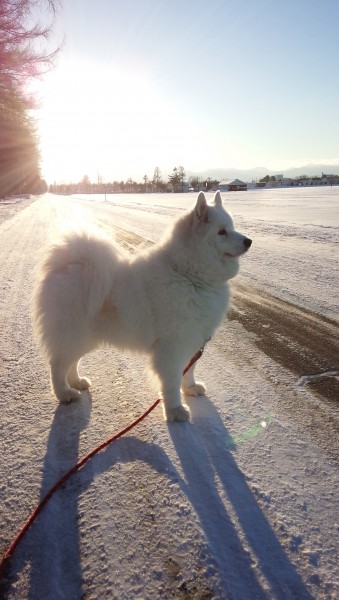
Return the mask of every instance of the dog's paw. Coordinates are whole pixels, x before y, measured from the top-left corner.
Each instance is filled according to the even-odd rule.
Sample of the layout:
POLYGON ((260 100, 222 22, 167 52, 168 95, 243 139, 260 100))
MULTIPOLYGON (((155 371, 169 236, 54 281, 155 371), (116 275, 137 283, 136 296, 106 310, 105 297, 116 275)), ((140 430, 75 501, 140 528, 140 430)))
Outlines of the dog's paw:
POLYGON ((75 401, 79 400, 81 396, 80 391, 77 390, 73 388, 68 388, 70 389, 65 390, 59 398, 60 403, 64 404, 68 404, 74 401, 75 401))
POLYGON ((91 386, 91 382, 88 378, 82 377, 71 383, 72 387, 76 389, 77 390, 86 390, 90 388, 91 386))
POLYGON ((187 396, 194 396, 196 397, 205 395, 206 391, 206 389, 202 383, 195 383, 194 385, 187 387, 189 386, 183 386, 183 393, 187 396))
POLYGON ((165 414, 167 422, 171 422, 176 421, 181 422, 189 420, 190 416, 189 408, 185 405, 180 405, 174 408, 166 409, 165 410, 165 414))

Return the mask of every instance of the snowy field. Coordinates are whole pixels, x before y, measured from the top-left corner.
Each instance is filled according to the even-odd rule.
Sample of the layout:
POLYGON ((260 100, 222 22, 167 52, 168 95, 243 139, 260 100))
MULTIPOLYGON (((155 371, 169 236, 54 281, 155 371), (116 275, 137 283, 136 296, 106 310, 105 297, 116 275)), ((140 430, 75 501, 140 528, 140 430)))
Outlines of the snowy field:
MULTIPOLYGON (((338 319, 339 298, 338 293, 339 271, 338 251, 339 247, 339 187, 316 188, 295 188, 259 190, 224 194, 224 206, 232 213, 237 229, 252 238, 254 243, 253 249, 243 262, 241 274, 253 284, 264 288, 273 293, 333 318, 338 319)), ((192 207, 195 202, 197 194, 181 194, 107 195, 105 199, 113 205, 119 222, 136 233, 157 241, 172 217, 192 207)), ((91 196, 83 195, 79 198, 90 198, 102 202, 103 195, 91 196)), ((209 193, 205 195, 211 202, 215 193, 209 193)))
MULTIPOLYGON (((237 229, 254 240, 250 252, 241 259, 241 271, 234 283, 234 299, 230 313, 197 366, 198 377, 206 383, 208 396, 188 399, 192 417, 190 423, 165 424, 160 406, 141 425, 93 459, 54 496, 15 553, 0 590, 4 598, 26 600, 116 599, 121 600, 186 599, 205 600, 336 599, 339 595, 339 562, 338 391, 339 357, 337 341, 339 272, 338 260, 339 187, 250 191, 223 195, 226 208, 232 212, 237 229)), ((50 391, 48 371, 31 331, 29 308, 34 269, 50 240, 66 227, 93 224, 115 235, 118 243, 131 252, 157 241, 174 217, 195 204, 196 194, 106 196, 45 196, 30 200, 0 203, 0 289, 1 344, 0 351, 1 452, 0 459, 0 552, 4 552, 34 506, 59 477, 85 454, 147 408, 157 395, 148 382, 144 358, 121 355, 106 348, 83 359, 83 370, 92 378, 91 394, 83 393, 81 402, 59 407, 50 391)))

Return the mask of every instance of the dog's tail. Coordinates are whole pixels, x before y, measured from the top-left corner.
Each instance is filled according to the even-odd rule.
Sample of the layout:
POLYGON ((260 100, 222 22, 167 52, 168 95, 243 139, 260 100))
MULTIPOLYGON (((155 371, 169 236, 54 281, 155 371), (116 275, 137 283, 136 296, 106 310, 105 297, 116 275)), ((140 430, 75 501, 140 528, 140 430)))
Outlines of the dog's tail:
POLYGON ((69 275, 73 269, 77 270, 81 266, 81 279, 88 315, 94 316, 102 307, 109 295, 113 285, 119 262, 123 257, 117 247, 101 234, 86 231, 67 233, 61 242, 52 246, 41 266, 41 276, 42 280, 49 277, 54 273, 69 275))

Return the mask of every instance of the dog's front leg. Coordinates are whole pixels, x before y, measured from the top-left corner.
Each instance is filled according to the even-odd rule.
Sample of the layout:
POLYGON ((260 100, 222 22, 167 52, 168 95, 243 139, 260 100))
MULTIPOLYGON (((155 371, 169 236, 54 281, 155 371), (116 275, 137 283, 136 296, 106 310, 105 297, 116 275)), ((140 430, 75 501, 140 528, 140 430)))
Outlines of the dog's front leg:
POLYGON ((183 393, 187 396, 201 396, 206 394, 206 388, 202 382, 195 382, 194 371, 196 365, 194 364, 183 376, 181 385, 183 393))
POLYGON ((180 392, 180 388, 182 376, 182 372, 185 364, 185 360, 178 348, 178 342, 162 341, 158 341, 155 345, 153 351, 153 369, 160 379, 162 396, 163 396, 165 417, 167 421, 185 421, 189 419, 190 415, 188 407, 182 404, 180 392))

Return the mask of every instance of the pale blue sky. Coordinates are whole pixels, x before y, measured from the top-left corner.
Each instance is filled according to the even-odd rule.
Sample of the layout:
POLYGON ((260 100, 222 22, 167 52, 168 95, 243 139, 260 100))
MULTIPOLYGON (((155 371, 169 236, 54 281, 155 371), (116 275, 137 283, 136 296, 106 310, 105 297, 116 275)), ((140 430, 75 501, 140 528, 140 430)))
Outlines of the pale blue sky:
POLYGON ((105 180, 132 178, 140 179, 145 174, 152 176, 155 165, 165 172, 180 164, 192 172, 217 167, 247 168, 261 166, 278 170, 311 162, 339 163, 339 0, 154 0, 63 0, 56 31, 65 41, 56 69, 46 78, 41 88, 42 107, 40 113, 44 173, 48 180, 78 180, 85 172, 94 180, 98 171, 105 180))

